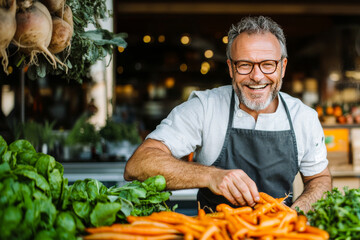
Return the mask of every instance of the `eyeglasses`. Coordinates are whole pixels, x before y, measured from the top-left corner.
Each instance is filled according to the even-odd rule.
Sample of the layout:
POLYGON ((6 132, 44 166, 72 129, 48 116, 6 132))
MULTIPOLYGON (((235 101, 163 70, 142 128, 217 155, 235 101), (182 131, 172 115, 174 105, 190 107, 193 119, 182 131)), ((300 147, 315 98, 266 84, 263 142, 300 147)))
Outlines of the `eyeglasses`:
POLYGON ((242 75, 246 75, 251 73, 253 71, 255 64, 258 64, 260 69, 262 73, 267 74, 271 74, 275 72, 277 68, 278 63, 282 60, 282 58, 279 60, 264 60, 260 62, 254 62, 242 60, 236 61, 232 61, 234 60, 230 59, 234 64, 236 70, 238 74, 242 75))

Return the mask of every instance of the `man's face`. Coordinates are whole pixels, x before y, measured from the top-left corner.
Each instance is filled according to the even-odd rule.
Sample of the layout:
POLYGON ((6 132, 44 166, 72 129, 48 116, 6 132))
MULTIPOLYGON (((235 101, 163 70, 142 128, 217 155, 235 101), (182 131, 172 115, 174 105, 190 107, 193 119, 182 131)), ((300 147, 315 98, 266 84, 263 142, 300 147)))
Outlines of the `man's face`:
POLYGON ((243 75, 238 74, 233 63, 240 60, 255 62, 260 62, 266 60, 280 60, 281 56, 281 49, 280 44, 276 37, 272 33, 258 34, 252 34, 242 33, 236 37, 232 45, 231 52, 231 59, 234 61, 227 60, 230 75, 233 80, 233 87, 239 98, 241 106, 253 111, 262 112, 271 109, 272 104, 276 104, 273 101, 280 89, 282 84, 282 79, 284 76, 287 63, 287 59, 286 58, 279 62, 274 73, 268 74, 264 74, 260 69, 259 64, 255 64, 253 69, 249 74, 243 75))

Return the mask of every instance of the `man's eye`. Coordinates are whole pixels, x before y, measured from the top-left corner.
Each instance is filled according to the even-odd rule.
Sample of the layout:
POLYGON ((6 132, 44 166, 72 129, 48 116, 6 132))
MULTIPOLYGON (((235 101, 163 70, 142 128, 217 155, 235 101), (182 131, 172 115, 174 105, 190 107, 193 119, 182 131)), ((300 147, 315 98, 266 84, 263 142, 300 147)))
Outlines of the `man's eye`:
POLYGON ((272 67, 276 65, 277 64, 273 61, 269 61, 261 63, 262 66, 265 67, 272 67))
POLYGON ((240 63, 239 62, 238 67, 242 68, 251 67, 251 64, 249 63, 240 63))

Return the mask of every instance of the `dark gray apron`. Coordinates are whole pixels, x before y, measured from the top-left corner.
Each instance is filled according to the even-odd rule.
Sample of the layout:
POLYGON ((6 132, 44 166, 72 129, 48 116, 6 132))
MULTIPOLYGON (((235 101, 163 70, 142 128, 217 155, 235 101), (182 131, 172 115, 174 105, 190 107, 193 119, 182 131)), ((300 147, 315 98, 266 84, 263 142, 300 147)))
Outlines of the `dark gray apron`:
MULTIPOLYGON (((291 130, 275 131, 266 131, 247 129, 242 129, 232 128, 235 100, 233 91, 232 93, 227 131, 222 149, 217 159, 212 165, 224 169, 242 169, 256 184, 259 192, 264 192, 276 198, 284 197, 287 194, 291 194, 287 200, 286 204, 291 206, 292 200, 292 186, 295 176, 298 172, 298 156, 295 135, 289 111, 285 102, 280 94, 279 95, 285 109, 291 130)), ((207 188, 203 188, 198 191, 197 199, 200 201, 201 208, 208 207, 215 211, 217 205, 221 203, 226 203, 234 207, 225 197, 213 193, 207 188)))

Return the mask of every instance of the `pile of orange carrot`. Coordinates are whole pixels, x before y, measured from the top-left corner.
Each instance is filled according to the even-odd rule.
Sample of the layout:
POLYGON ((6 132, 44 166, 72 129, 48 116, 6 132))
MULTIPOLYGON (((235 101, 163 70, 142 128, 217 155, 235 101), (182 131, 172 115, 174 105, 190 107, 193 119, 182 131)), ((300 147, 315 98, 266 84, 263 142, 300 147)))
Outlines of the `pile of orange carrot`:
POLYGON ((128 224, 115 224, 111 226, 107 226, 85 229, 90 234, 82 238, 85 240, 147 240, 178 239, 191 240, 195 239, 204 240, 248 240, 252 239, 265 240, 288 240, 292 239, 313 240, 325 240, 329 239, 329 234, 325 231, 307 224, 307 218, 303 215, 298 215, 296 211, 282 204, 283 199, 276 199, 265 193, 260 192, 260 201, 253 208, 246 206, 245 207, 233 208, 226 204, 219 204, 214 213, 206 214, 203 209, 199 209, 197 216, 192 217, 179 213, 168 211, 164 211, 156 213, 143 217, 127 216, 128 224))

